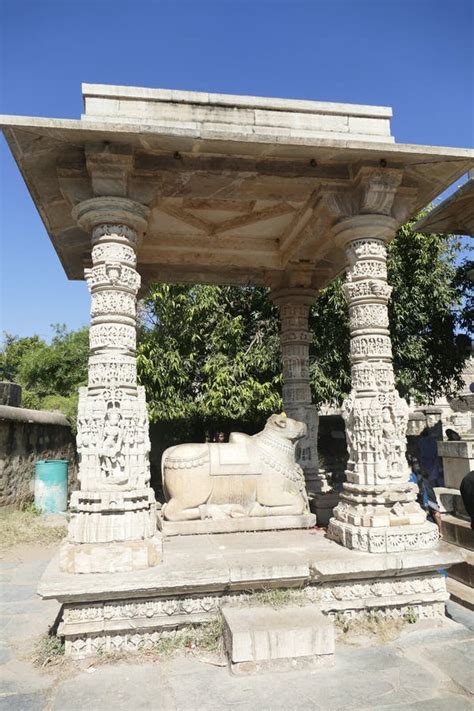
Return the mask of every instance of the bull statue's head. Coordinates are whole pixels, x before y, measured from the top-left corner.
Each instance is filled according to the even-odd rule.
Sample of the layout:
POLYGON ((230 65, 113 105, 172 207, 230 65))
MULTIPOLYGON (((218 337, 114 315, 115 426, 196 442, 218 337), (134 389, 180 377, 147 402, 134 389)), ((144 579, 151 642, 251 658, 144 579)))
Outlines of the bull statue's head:
POLYGON ((283 414, 273 414, 268 419, 265 426, 265 430, 269 430, 280 437, 295 442, 307 435, 307 425, 303 422, 292 419, 283 414))

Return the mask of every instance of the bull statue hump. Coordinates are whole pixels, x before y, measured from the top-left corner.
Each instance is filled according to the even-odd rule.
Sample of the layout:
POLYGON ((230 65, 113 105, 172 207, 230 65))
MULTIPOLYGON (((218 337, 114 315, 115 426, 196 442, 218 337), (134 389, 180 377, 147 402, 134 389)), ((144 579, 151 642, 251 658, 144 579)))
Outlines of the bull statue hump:
POLYGON ((163 453, 162 462, 163 487, 168 502, 162 508, 162 517, 168 521, 185 521, 228 518, 299 515, 310 513, 303 471, 296 461, 295 450, 297 441, 306 435, 306 424, 281 415, 271 415, 262 431, 252 436, 239 433, 231 433, 228 443, 181 444, 170 448, 163 453))

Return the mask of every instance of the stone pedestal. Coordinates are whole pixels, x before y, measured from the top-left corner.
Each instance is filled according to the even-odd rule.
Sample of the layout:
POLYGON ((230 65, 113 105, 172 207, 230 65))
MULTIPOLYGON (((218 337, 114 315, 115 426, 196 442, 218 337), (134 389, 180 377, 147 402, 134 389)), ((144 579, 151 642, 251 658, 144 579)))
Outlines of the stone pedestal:
POLYGON ((438 442, 438 455, 443 459, 444 482, 446 487, 458 489, 464 476, 474 469, 474 436, 458 441, 438 442))
POLYGON ((315 301, 317 293, 315 289, 299 287, 290 287, 272 290, 271 298, 279 306, 281 323, 281 333, 280 338, 283 375, 283 404, 286 414, 293 419, 307 423, 307 434, 298 444, 298 462, 304 471, 307 491, 311 495, 329 491, 325 472, 319 469, 319 461, 317 448, 318 434, 318 413, 312 401, 309 372, 309 348, 311 336, 308 322, 310 305, 315 301))
POLYGON ((454 599, 469 609, 474 609, 474 531, 471 527, 470 518, 464 506, 459 488, 464 476, 474 469, 474 437, 465 440, 438 442, 438 454, 442 457, 445 483, 447 487, 440 487, 435 489, 436 494, 441 503, 443 512, 441 523, 443 540, 463 549, 465 554, 465 561, 450 569, 449 574, 448 589, 454 599))
POLYGON ((156 505, 153 491, 150 486, 148 422, 144 389, 137 386, 136 369, 136 298, 141 279, 136 270, 136 242, 145 230, 148 211, 144 206, 124 198, 93 198, 74 207, 73 214, 80 226, 92 233, 92 267, 86 270, 86 278, 91 295, 91 317, 88 386, 80 389, 78 410, 77 445, 80 461, 79 472, 80 490, 72 493, 70 505, 71 515, 67 540, 61 548, 60 563, 63 570, 70 573, 100 573, 137 570, 156 565, 161 559, 161 538, 156 529, 156 505))
POLYGON ((391 290, 387 282, 385 240, 395 233, 397 223, 386 215, 358 215, 343 220, 333 228, 335 238, 345 249, 348 262, 347 282, 345 288, 349 306, 351 337, 350 345, 352 390, 343 407, 349 458, 344 489, 329 526, 329 535, 347 547, 373 552, 398 551, 434 547, 438 540, 437 526, 426 521, 426 515, 417 502, 417 486, 409 482, 409 472, 405 455, 408 406, 395 389, 387 306, 391 290))

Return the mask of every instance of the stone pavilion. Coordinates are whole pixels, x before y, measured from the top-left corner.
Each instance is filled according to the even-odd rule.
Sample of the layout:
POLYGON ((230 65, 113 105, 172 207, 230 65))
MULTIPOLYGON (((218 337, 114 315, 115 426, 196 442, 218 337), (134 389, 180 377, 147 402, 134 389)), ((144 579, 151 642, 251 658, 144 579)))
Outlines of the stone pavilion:
POLYGON ((89 382, 79 395, 78 446, 81 458, 79 491, 72 493, 69 533, 61 553, 46 572, 39 594, 64 602, 62 629, 70 653, 83 654, 102 648, 131 648, 152 643, 164 628, 211 618, 225 602, 242 598, 258 587, 303 588, 307 601, 326 616, 360 614, 370 608, 391 616, 414 607, 421 616, 444 615, 445 583, 438 570, 461 560, 439 542, 436 526, 427 522, 409 480, 404 454, 408 407, 395 390, 387 306, 391 290, 386 278, 386 246, 401 225, 474 166, 473 150, 396 143, 390 129, 391 109, 385 107, 84 84, 84 113, 79 120, 2 116, 3 132, 69 280, 86 279, 91 295, 89 382), (154 495, 149 483, 149 442, 145 395, 136 378, 136 300, 151 282, 177 282, 267 286, 280 311, 284 406, 288 417, 306 424, 298 452, 307 490, 316 496, 328 489, 317 453, 318 418, 309 387, 309 309, 321 288, 345 271, 351 333, 352 391, 343 408, 350 455, 346 483, 325 538, 310 530, 165 537, 156 528, 154 495))

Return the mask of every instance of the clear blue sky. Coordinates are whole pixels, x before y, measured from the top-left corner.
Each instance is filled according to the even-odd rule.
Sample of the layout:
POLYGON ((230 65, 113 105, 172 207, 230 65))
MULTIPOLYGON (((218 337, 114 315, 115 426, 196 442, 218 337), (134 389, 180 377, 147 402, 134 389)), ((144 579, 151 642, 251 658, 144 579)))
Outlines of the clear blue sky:
MULTIPOLYGON (((236 0, 163 2, 159 0, 0 0, 2 32, 1 113, 78 118, 82 112, 81 82, 158 87, 387 105, 394 108, 392 131, 398 142, 468 147, 473 146, 473 0, 236 0)), ((37 334, 48 337, 50 323, 62 322, 74 328, 88 322, 89 298, 83 282, 68 282, 11 156, 2 139, 2 283, 1 328, 20 335, 37 334)))

